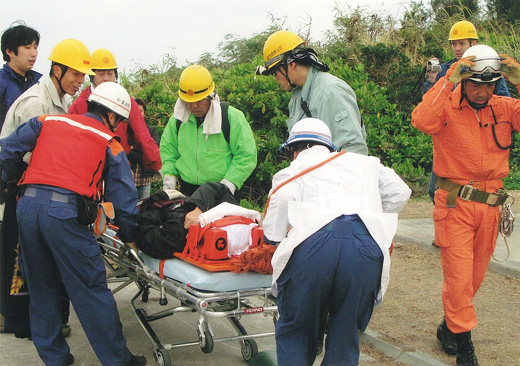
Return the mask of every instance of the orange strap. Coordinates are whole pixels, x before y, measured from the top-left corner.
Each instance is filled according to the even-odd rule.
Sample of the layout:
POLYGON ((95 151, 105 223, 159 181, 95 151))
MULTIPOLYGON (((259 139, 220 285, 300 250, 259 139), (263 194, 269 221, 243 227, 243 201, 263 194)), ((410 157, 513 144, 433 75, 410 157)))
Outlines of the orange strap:
POLYGON ((342 151, 338 153, 316 165, 309 168, 283 182, 274 189, 269 196, 264 211, 264 215, 269 205, 271 196, 275 193, 282 187, 294 180, 322 166, 336 158, 346 153, 346 151, 342 151))
POLYGON ((163 279, 165 278, 164 273, 164 268, 166 261, 166 259, 164 259, 160 261, 159 266, 159 275, 161 279, 163 279))

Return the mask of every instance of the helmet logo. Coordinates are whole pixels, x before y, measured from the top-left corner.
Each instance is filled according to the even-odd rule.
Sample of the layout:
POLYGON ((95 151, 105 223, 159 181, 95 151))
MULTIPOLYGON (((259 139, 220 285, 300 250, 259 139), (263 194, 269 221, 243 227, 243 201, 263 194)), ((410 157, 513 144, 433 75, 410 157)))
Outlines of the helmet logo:
POLYGON ((190 96, 192 96, 196 93, 191 89, 190 88, 187 92, 187 94, 190 96))
POLYGON ((108 64, 110 60, 109 61, 108 57, 104 57, 103 59, 103 63, 108 64))
POLYGON ((85 60, 84 59, 83 64, 88 65, 90 65, 91 64, 89 60, 85 60))
POLYGON ((458 30, 456 29, 454 30, 453 31, 453 35, 457 35, 458 34, 458 30))

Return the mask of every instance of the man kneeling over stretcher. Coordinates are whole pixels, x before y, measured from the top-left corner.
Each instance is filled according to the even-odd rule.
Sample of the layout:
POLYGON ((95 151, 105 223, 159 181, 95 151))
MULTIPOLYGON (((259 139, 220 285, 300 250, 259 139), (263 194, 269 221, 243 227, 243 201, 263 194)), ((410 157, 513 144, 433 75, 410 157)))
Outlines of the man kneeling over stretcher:
POLYGON ((30 297, 30 313, 31 335, 40 357, 47 366, 71 365, 75 362, 62 332, 60 278, 64 284, 73 306, 92 347, 102 364, 106 366, 146 366, 146 357, 132 355, 127 347, 115 301, 106 281, 106 272, 99 245, 88 226, 90 218, 85 207, 90 207, 92 201, 100 198, 104 181, 104 198, 114 205, 120 238, 128 243, 133 241, 137 215, 137 192, 127 159, 113 132, 119 122, 129 117, 130 97, 124 88, 116 83, 106 82, 96 88, 88 100, 88 112, 84 115, 52 115, 35 117, 20 126, 8 137, 1 139, 2 189, 9 182, 20 180, 18 184, 22 189, 17 209, 20 238, 22 272, 27 280, 30 297), (22 159, 27 152, 32 152, 31 160, 26 170, 22 159))

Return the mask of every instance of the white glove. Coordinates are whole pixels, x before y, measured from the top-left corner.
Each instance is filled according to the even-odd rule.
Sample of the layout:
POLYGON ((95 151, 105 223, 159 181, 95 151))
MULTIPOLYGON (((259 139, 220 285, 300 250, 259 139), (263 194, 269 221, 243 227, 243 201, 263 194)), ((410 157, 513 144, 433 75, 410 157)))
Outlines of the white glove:
POLYGON ((233 183, 226 179, 222 179, 220 182, 220 183, 225 185, 231 192, 233 194, 235 194, 236 188, 236 187, 233 183))
POLYGON ((177 182, 177 177, 172 175, 164 175, 163 178, 163 190, 165 190, 166 192, 167 189, 176 190, 177 182))
POLYGON ((164 189, 164 191, 168 196, 170 200, 175 200, 173 199, 178 198, 184 196, 180 191, 173 189, 164 189))

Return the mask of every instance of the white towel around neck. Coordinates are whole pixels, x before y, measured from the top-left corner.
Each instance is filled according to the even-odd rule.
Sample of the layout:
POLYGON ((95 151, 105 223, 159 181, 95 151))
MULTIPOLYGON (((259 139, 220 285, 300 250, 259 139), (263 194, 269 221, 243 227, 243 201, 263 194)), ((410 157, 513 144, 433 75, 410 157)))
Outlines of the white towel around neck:
MULTIPOLYGON (((209 135, 221 133, 222 123, 222 115, 219 96, 215 93, 211 101, 210 107, 205 117, 203 125, 203 134, 206 135, 206 140, 209 135)), ((174 110, 174 118, 179 120, 184 123, 187 122, 191 114, 186 102, 185 102, 180 98, 178 98, 175 105, 174 110)))

